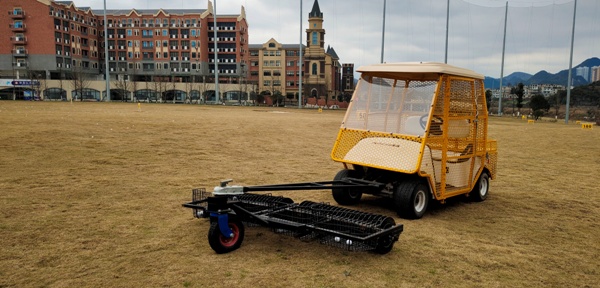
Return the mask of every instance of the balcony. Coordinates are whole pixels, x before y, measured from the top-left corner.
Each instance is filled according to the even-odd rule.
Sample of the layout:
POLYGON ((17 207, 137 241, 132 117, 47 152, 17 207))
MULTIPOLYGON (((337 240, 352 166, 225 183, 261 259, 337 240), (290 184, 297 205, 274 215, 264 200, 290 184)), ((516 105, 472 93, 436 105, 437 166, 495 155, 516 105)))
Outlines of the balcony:
POLYGON ((27 67, 27 63, 25 62, 16 62, 15 64, 14 62, 14 67, 17 68, 25 68, 27 67))
POLYGON ((13 49, 12 51, 15 56, 22 57, 26 57, 27 55, 28 54, 26 49, 13 49))
POLYGON ((10 29, 14 32, 24 32, 26 29, 26 25, 22 23, 16 23, 12 24, 9 24, 10 29))
POLYGON ((22 36, 15 36, 10 38, 12 43, 15 44, 19 44, 23 45, 26 44, 27 40, 26 37, 22 36))
POLYGON ((8 11, 8 13, 12 19, 24 19, 25 15, 25 12, 23 11, 8 11))

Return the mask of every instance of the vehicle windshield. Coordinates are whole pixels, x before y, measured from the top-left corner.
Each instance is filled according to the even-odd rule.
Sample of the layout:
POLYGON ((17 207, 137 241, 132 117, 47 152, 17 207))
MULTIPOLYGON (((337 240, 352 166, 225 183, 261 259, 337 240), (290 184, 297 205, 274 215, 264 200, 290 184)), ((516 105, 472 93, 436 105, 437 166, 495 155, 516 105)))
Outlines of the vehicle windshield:
POLYGON ((341 128, 365 130, 416 136, 423 136, 426 126, 433 99, 437 86, 437 81, 425 81, 393 79, 365 76, 364 73, 357 85, 356 89, 341 128))

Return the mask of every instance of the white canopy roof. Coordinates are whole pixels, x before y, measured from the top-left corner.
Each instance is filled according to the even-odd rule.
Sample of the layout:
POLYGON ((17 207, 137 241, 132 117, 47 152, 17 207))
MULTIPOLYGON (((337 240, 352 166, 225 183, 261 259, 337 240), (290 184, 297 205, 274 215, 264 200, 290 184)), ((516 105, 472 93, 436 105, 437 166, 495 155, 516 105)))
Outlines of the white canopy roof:
POLYGON ((437 79, 440 74, 444 74, 479 79, 484 79, 484 75, 476 73, 474 71, 442 63, 434 62, 405 62, 401 63, 391 63, 375 64, 366 66, 362 66, 357 69, 358 72, 365 73, 376 76, 395 79, 409 79, 432 80, 437 79))

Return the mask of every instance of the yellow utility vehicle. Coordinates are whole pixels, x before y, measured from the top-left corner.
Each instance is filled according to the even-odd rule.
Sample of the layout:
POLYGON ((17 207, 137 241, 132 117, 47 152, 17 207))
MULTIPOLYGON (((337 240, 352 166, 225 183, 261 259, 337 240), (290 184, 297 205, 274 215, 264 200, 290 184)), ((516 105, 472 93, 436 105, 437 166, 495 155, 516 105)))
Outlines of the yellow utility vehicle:
POLYGON ((431 200, 444 201, 448 198, 465 194, 474 201, 482 201, 487 198, 491 180, 496 177, 497 145, 495 140, 488 139, 488 117, 483 80, 484 76, 469 70, 441 63, 407 63, 379 64, 361 67, 357 70, 361 75, 344 118, 331 154, 332 160, 343 163, 344 167, 334 178, 332 192, 333 197, 339 204, 350 205, 358 203, 363 193, 391 198, 398 214, 402 217, 412 219, 422 218, 431 200), (378 183, 372 188, 354 187, 342 183, 369 183, 378 183))

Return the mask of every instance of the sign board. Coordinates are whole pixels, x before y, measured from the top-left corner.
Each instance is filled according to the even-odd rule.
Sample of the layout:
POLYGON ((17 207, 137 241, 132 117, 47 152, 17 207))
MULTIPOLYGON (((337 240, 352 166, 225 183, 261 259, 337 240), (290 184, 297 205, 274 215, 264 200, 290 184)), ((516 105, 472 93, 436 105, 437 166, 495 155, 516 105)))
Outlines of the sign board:
POLYGON ((27 87, 36 86, 40 86, 40 82, 38 80, 18 79, 1 79, 0 86, 20 86, 27 87))
POLYGON ((35 80, 14 80, 10 83, 14 86, 38 86, 40 85, 39 81, 35 80))

